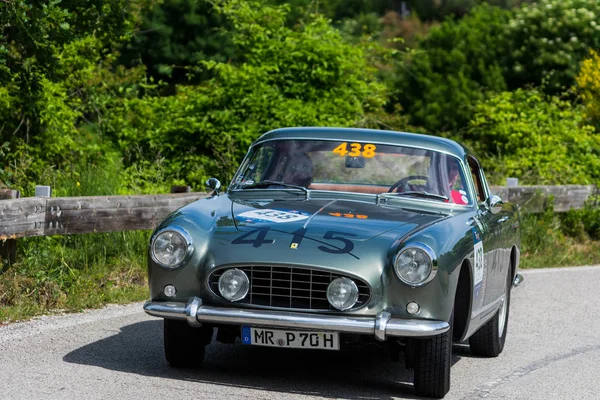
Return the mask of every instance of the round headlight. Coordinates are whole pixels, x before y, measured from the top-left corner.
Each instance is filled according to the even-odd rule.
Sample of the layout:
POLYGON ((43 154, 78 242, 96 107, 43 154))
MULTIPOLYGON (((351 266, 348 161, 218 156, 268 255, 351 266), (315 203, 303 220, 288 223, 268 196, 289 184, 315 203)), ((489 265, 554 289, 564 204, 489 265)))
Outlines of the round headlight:
POLYGON ((344 310, 352 308, 356 303, 358 299, 358 289, 356 284, 349 278, 342 277, 334 279, 329 285, 327 289, 327 298, 330 304, 337 309, 344 310))
POLYGON ((433 270, 432 254, 433 252, 429 249, 417 247, 409 247, 402 250, 396 257, 394 261, 394 267, 397 277, 407 284, 413 286, 417 286, 427 282, 431 275, 433 270))
POLYGON ((218 280, 218 286, 220 294, 226 299, 233 302, 243 299, 248 294, 249 288, 249 280, 246 274, 242 270, 236 269, 230 269, 223 273, 218 280))
POLYGON ((154 261, 166 268, 176 268, 190 255, 193 249, 192 246, 191 238, 185 230, 177 227, 169 227, 159 232, 153 239, 151 247, 151 254, 154 261))

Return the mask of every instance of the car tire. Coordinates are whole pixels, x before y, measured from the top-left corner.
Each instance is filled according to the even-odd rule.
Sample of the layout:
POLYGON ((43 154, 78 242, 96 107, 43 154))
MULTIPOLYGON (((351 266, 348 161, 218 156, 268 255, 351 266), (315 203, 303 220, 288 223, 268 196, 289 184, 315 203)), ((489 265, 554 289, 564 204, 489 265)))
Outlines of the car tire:
POLYGON ((486 357, 497 357, 503 350, 507 333, 510 304, 510 296, 512 284, 511 276, 512 277, 510 265, 509 264, 504 290, 504 299, 500 308, 491 320, 490 320, 469 338, 469 344, 474 355, 486 357))
POLYGON ((204 325, 198 328, 190 326, 186 320, 164 319, 164 347, 165 357, 168 363, 174 367, 198 367, 203 363, 205 352, 205 347, 211 342, 213 334, 213 326, 204 325))
POLYGON ((430 338, 415 340, 414 343, 415 358, 414 363, 414 390, 417 395, 434 398, 443 398, 450 389, 450 383, 452 359, 452 332, 453 312, 450 321, 450 329, 445 333, 430 338))

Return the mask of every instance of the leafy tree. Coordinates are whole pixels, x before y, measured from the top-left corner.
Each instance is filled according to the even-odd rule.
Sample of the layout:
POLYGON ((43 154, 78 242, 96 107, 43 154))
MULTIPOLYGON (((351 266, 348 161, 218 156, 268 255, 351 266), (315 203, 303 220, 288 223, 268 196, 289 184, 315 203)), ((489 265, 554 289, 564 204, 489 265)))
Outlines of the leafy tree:
POLYGON ((88 116, 86 112, 98 107, 89 104, 86 94, 92 69, 106 68, 101 62, 110 63, 110 56, 121 39, 135 24, 139 3, 122 0, 66 0, 46 3, 34 1, 0 2, 0 93, 5 111, 0 116, 0 139, 17 145, 20 140, 30 145, 30 149, 36 149, 43 158, 52 160, 56 156, 65 157, 65 153, 73 150, 78 124, 88 116))
POLYGON ((423 126, 430 132, 435 132, 461 129, 470 120, 475 104, 484 98, 485 90, 503 91, 506 87, 500 62, 503 52, 501 45, 503 32, 510 13, 499 8, 483 5, 475 8, 463 19, 458 21, 448 20, 438 26, 431 29, 426 37, 419 42, 419 48, 408 54, 406 62, 398 66, 394 85, 395 93, 392 103, 399 103, 410 116, 414 124, 423 126))
POLYGON ((582 109, 556 97, 549 97, 537 90, 519 89, 513 92, 503 92, 479 104, 465 134, 466 138, 472 142, 472 146, 480 155, 485 168, 491 176, 491 180, 500 183, 502 178, 509 176, 519 177, 524 184, 592 184, 600 181, 600 137, 592 126, 586 124, 582 109))
POLYGON ((590 49, 600 49, 600 3, 596 0, 541 0, 518 9, 509 23, 507 37, 510 47, 506 75, 509 88, 514 89, 528 84, 543 85, 547 93, 560 93, 570 88, 574 83, 580 61, 586 57, 590 49))
POLYGON ((336 24, 347 19, 353 19, 358 16, 362 15, 371 14, 383 15, 388 10, 396 10, 400 6, 399 2, 392 0, 270 0, 272 4, 279 5, 289 5, 289 10, 286 20, 294 23, 303 19, 311 14, 320 14, 327 18, 332 20, 336 24))
POLYGON ((441 21, 445 19, 449 16, 462 17, 472 8, 477 5, 478 0, 413 0, 408 2, 411 10, 418 15, 421 20, 426 21, 436 20, 441 21))
POLYGON ((498 7, 505 9, 512 9, 536 0, 407 0, 410 9, 418 15, 419 19, 426 22, 437 21, 443 21, 449 18, 455 19, 463 17, 475 7, 482 4, 498 7))
POLYGON ((157 154, 164 159, 169 173, 189 184, 201 185, 208 176, 216 175, 223 179, 229 178, 251 142, 264 132, 277 127, 321 125, 336 126, 351 126, 366 123, 366 114, 381 109, 385 99, 384 87, 375 80, 375 70, 369 65, 368 48, 349 44, 322 16, 315 16, 306 24, 290 28, 285 23, 288 7, 269 7, 258 1, 220 0, 215 2, 215 7, 226 16, 234 27, 233 40, 237 52, 244 55, 244 61, 237 63, 205 61, 200 64, 213 73, 213 78, 199 86, 178 86, 176 95, 165 97, 149 95, 139 98, 131 97, 113 108, 109 122, 112 133, 123 149, 138 149, 141 158, 130 152, 128 157, 131 164, 143 162, 144 154, 157 154))
POLYGON ((121 61, 124 65, 131 66, 136 65, 140 62, 147 67, 148 72, 157 80, 162 79, 171 83, 185 83, 190 81, 196 83, 208 76, 188 77, 191 72, 189 68, 204 60, 226 61, 235 58, 234 48, 229 37, 231 27, 223 16, 215 11, 209 0, 173 0, 171 1, 161 1, 143 10, 143 20, 138 30, 134 32, 130 41, 122 51, 121 61))

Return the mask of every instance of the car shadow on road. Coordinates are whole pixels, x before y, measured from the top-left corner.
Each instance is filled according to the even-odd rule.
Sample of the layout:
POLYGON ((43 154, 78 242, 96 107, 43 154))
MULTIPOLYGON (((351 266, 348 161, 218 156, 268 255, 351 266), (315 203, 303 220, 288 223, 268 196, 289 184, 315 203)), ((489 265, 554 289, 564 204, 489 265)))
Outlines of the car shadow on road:
MULTIPOLYGON (((367 346, 336 351, 312 351, 245 346, 238 343, 231 345, 214 342, 207 347, 205 361, 200 369, 181 369, 170 367, 164 358, 163 345, 162 320, 140 322, 122 327, 117 334, 89 344, 72 351, 63 358, 65 362, 99 367, 117 371, 155 377, 283 393, 291 393, 330 398, 363 399, 421 398, 414 395, 412 383, 412 372, 406 369, 403 361, 390 361, 386 354, 387 349, 377 346, 367 346)), ((460 355, 453 354, 453 364, 459 361, 460 355)))

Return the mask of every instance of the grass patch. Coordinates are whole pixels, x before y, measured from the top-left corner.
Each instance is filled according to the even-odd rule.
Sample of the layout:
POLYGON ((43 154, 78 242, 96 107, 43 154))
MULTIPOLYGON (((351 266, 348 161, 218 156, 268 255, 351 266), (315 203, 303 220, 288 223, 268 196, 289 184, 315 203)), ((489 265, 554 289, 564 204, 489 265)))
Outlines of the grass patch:
MULTIPOLYGON (((0 274, 0 324, 58 312, 75 312, 90 308, 98 308, 110 303, 126 303, 143 300, 149 297, 147 278, 147 248, 151 231, 128 231, 122 232, 81 234, 64 236, 45 236, 25 238, 17 240, 17 252, 16 263, 6 268, 5 272, 0 274)), ((87 163, 64 170, 47 169, 36 177, 38 183, 52 186, 54 197, 109 195, 131 193, 131 189, 123 184, 127 177, 119 160, 109 160, 100 167, 87 163)), ((32 187, 20 185, 24 197, 32 195, 32 187)), ((23 176, 22 181, 27 183, 33 180, 23 176)), ((161 192, 156 187, 154 193, 161 192)))
POLYGON ((542 268, 600 264, 600 209, 595 198, 593 202, 578 210, 574 210, 564 213, 554 213, 550 207, 545 212, 537 214, 523 214, 522 224, 521 268, 542 268))
POLYGON ((125 303, 142 300, 148 298, 146 256, 150 231, 123 232, 61 236, 36 237, 19 240, 17 262, 0 275, 0 323, 27 319, 34 316, 56 312, 75 312, 90 308, 97 308, 110 303, 125 303))
POLYGON ((547 247, 544 251, 535 251, 521 254, 521 259, 520 268, 541 268, 562 267, 600 264, 600 241, 591 241, 579 242, 572 238, 566 238, 565 240, 552 246, 547 247))

